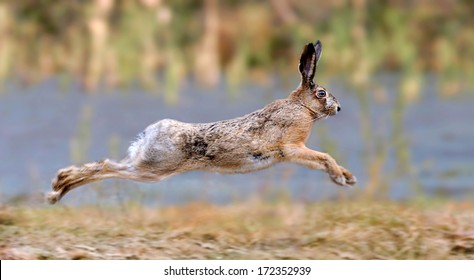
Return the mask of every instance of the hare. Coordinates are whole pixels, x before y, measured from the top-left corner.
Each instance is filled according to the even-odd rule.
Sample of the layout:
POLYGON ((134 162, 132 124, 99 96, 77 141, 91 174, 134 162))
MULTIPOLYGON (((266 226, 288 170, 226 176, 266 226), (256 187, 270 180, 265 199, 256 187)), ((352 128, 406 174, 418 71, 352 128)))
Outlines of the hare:
POLYGON ((53 204, 60 200, 66 193, 81 185, 109 178, 121 178, 149 182, 155 182, 176 174, 192 170, 203 170, 224 173, 244 173, 267 168, 278 162, 292 162, 314 169, 324 170, 336 184, 343 186, 354 185, 357 180, 348 170, 341 166, 328 154, 309 149, 305 145, 315 121, 335 115, 342 109, 336 98, 323 87, 313 81, 322 51, 322 43, 318 40, 315 44, 310 43, 305 46, 300 58, 299 69, 301 76, 301 84, 285 99, 277 100, 259 110, 238 118, 210 123, 186 123, 169 119, 162 120, 149 126, 139 134, 128 150, 128 156, 120 162, 105 160, 86 164, 79 167, 72 166, 59 170, 56 177, 52 182, 52 191, 47 196, 49 203, 53 204))

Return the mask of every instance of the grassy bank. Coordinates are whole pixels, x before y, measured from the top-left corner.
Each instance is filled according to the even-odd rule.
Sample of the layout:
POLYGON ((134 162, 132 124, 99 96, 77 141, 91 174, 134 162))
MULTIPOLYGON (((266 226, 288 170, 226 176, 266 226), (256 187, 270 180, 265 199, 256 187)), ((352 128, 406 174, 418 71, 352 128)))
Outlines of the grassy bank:
MULTIPOLYGON (((217 85, 222 73, 233 86, 250 79, 267 83, 271 73, 294 74, 302 45, 319 37, 326 46, 324 53, 324 74, 329 76, 347 74, 354 85, 366 86, 371 75, 382 71, 399 71, 405 75, 407 91, 416 91, 422 73, 434 72, 442 76, 440 94, 451 95, 473 85, 473 20, 474 7, 470 1, 439 0, 433 1, 328 1, 324 2, 283 0, 275 1, 218 1, 214 0, 192 1, 113 1, 109 0, 79 1, 26 0, 22 1, 6 0, 0 3, 0 83, 15 78, 27 84, 44 81, 57 76, 63 85, 77 79, 88 90, 100 89, 103 84, 109 87, 125 87, 138 83, 149 89, 162 88, 170 95, 176 95, 180 83, 189 73, 205 85, 217 85), (156 80, 157 71, 164 75, 164 84, 156 80)), ((167 97, 173 101, 176 97, 167 97)))
POLYGON ((474 259, 474 204, 465 202, 421 203, 361 202, 329 202, 314 204, 265 203, 257 202, 225 206, 195 204, 159 209, 153 209, 130 205, 124 208, 110 208, 88 207, 71 208, 63 206, 43 208, 3 208, 0 212, 0 259, 231 259, 455 259, 474 259))

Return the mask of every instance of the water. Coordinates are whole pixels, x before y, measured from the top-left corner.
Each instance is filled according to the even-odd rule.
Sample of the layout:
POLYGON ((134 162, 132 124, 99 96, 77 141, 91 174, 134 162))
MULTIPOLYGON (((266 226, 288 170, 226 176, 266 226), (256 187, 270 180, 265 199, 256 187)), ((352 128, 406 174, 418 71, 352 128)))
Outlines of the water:
MULTIPOLYGON (((149 124, 164 118, 172 118, 188 122, 207 122, 236 117, 260 108, 275 99, 286 97, 291 91, 277 82, 265 87, 255 86, 241 87, 239 95, 231 95, 223 84, 215 89, 199 88, 189 81, 180 91, 178 104, 171 106, 165 105, 162 95, 132 88, 127 90, 102 92, 94 95, 86 94, 77 85, 62 90, 54 79, 42 84, 26 88, 9 83, 0 95, 0 188, 1 202, 25 200, 50 190, 50 182, 58 169, 73 164, 73 160, 93 161, 105 158, 124 158, 129 142, 149 124)), ((121 180, 110 180, 74 190, 63 199, 66 204, 93 203, 116 203, 133 200, 152 205, 174 204, 201 200, 224 203, 255 197, 273 198, 282 197, 308 201, 352 195, 365 186, 368 180, 364 149, 366 145, 360 132, 360 108, 354 92, 333 82, 327 87, 340 101, 343 109, 339 115, 317 122, 307 146, 320 151, 325 141, 337 151, 333 156, 359 178, 357 190, 340 189, 331 183, 325 173, 290 164, 281 164, 266 170, 242 175, 224 175, 202 172, 192 172, 175 176, 156 184, 144 184, 121 180)), ((407 141, 410 165, 404 172, 395 172, 395 150, 388 144, 388 156, 384 163, 382 177, 388 184, 390 197, 397 199, 410 197, 417 192, 428 195, 443 195, 455 198, 461 198, 472 195, 474 188, 474 132, 472 124, 474 99, 470 95, 454 98, 439 98, 431 81, 426 83, 419 101, 407 106, 404 121, 404 137, 407 141)), ((397 78, 388 76, 379 81, 387 90, 382 101, 370 100, 374 137, 390 140, 394 100, 397 93, 397 78)))

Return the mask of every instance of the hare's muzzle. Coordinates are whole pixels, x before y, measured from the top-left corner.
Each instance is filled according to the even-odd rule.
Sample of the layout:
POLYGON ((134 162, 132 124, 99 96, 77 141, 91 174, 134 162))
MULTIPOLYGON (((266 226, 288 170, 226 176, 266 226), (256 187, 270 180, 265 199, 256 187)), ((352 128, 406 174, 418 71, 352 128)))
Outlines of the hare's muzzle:
POLYGON ((325 109, 327 114, 331 116, 338 114, 336 113, 340 111, 341 111, 341 107, 339 103, 336 98, 332 95, 330 95, 326 100, 325 109))

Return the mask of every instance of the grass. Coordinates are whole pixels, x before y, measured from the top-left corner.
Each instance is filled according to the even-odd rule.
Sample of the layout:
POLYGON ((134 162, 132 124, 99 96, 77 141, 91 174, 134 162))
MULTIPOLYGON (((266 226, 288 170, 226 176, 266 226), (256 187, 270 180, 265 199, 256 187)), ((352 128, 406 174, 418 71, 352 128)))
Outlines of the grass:
POLYGON ((0 83, 18 79, 27 84, 43 81, 59 76, 63 84, 77 80, 88 90, 99 90, 103 87, 128 87, 137 84, 156 92, 164 91, 165 100, 171 103, 176 101, 180 82, 189 74, 207 86, 218 85, 218 79, 205 77, 223 74, 233 87, 251 80, 266 83, 274 74, 293 75, 303 44, 318 38, 325 44, 322 75, 331 76, 347 75, 354 86, 368 83, 370 76, 381 71, 399 71, 404 74, 406 95, 416 98, 421 82, 419 77, 426 72, 439 74, 441 78, 437 87, 441 95, 450 96, 473 87, 474 69, 473 65, 474 23, 470 1, 370 1, 328 1, 319 3, 316 11, 313 1, 102 1, 3 0, 0 6, 0 83), (154 80, 158 71, 166 77, 163 82, 154 80))
POLYGON ((224 206, 219 206, 201 203, 157 209, 131 205, 122 208, 92 207, 73 207, 59 206, 39 208, 15 207, 5 207, 0 210, 0 259, 7 259, 474 259, 474 204, 469 202, 416 203, 349 201, 345 202, 329 202, 310 204, 249 202, 224 206))

